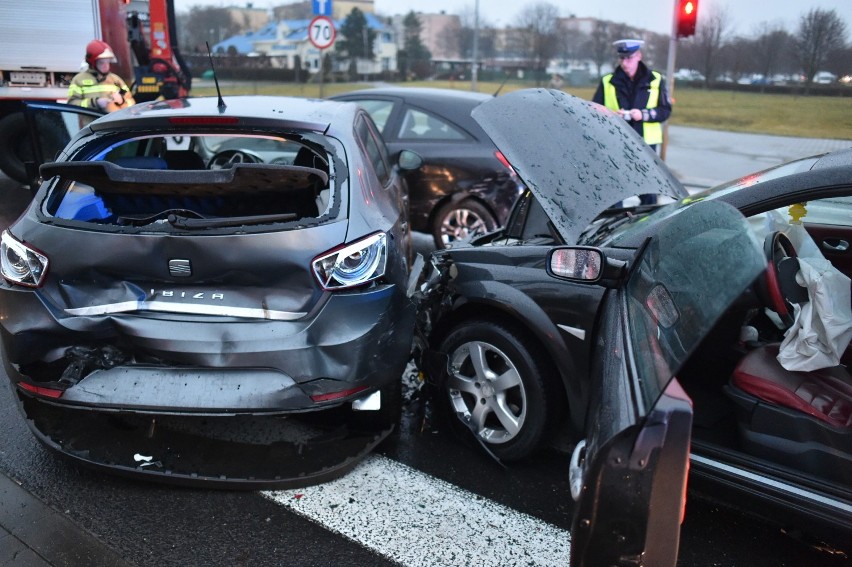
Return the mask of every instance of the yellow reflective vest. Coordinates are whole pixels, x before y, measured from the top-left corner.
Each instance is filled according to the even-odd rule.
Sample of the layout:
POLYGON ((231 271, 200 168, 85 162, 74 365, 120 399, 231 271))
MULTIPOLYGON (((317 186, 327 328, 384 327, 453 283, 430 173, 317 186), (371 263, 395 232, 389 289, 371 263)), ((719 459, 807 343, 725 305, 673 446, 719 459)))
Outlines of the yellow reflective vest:
MULTIPOLYGON (((612 73, 603 76, 602 80, 604 99, 604 106, 612 110, 616 111, 620 110, 615 87, 612 83, 612 73)), ((648 145, 662 144, 662 126, 660 122, 649 122, 645 121, 643 124, 643 138, 648 145)), ((662 81, 662 74, 656 71, 652 71, 653 78, 650 83, 649 94, 648 101, 645 108, 648 109, 657 108, 659 101, 660 89, 660 85, 662 81)))

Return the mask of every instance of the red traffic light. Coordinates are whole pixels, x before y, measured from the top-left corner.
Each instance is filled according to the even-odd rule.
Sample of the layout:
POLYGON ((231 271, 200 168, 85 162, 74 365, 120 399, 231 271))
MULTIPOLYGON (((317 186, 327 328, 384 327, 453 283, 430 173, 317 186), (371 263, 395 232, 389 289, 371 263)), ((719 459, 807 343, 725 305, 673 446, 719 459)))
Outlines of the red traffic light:
POLYGON ((697 18, 698 0, 677 0, 678 6, 676 18, 677 18, 676 34, 677 38, 693 36, 695 32, 697 18))

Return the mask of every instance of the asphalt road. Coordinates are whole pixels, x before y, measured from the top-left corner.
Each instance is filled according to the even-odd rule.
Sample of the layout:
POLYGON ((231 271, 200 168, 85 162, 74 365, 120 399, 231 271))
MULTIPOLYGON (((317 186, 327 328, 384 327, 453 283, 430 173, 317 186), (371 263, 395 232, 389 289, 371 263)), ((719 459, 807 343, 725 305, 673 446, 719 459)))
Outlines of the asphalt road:
MULTIPOLYGON (((98 546, 130 565, 546 565, 566 562, 572 509, 567 480, 567 447, 557 447, 528 462, 504 469, 448 432, 446 426, 433 418, 422 398, 408 404, 401 436, 338 483, 306 490, 270 492, 241 492, 179 488, 132 481, 86 470, 52 456, 32 438, 14 404, 8 381, 0 375, 0 474, 19 486, 23 495, 11 501, 10 493, 0 489, 0 507, 29 523, 35 533, 48 514, 26 514, 39 505, 72 524, 82 545, 98 546)), ((762 521, 691 495, 681 533, 680 565, 747 565, 752 566, 849 565, 848 559, 812 541, 806 541, 762 521)), ((711 184, 803 155, 848 146, 849 142, 794 140, 673 128, 668 163, 682 180, 694 186, 711 184), (785 147, 802 150, 789 155, 785 147)), ((81 565, 80 555, 46 553, 38 541, 30 540, 30 554, 3 554, 15 539, 0 529, 0 565, 81 565)), ((28 193, 0 174, 0 225, 7 226, 29 201, 28 193)), ((415 240, 420 250, 429 249, 429 238, 424 235, 415 240)))

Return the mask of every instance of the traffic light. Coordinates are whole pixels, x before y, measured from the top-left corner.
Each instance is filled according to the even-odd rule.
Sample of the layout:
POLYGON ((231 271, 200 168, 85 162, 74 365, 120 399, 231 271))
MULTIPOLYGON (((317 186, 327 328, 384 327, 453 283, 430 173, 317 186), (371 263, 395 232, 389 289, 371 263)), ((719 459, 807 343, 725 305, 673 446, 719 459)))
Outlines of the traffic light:
POLYGON ((677 18, 677 38, 686 37, 690 37, 694 35, 696 27, 698 0, 677 0, 678 6, 676 18, 677 18))

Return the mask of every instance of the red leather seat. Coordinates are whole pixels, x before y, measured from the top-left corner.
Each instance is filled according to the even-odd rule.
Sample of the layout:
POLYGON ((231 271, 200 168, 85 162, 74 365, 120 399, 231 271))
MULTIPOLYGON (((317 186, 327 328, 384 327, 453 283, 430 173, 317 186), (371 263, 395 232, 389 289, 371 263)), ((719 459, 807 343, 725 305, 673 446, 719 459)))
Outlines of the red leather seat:
POLYGON ((844 365, 810 372, 798 372, 785 370, 776 359, 778 352, 778 344, 762 346, 750 352, 739 362, 732 376, 732 384, 741 390, 759 399, 788 408, 800 411, 836 428, 843 430, 852 430, 852 376, 844 365))

